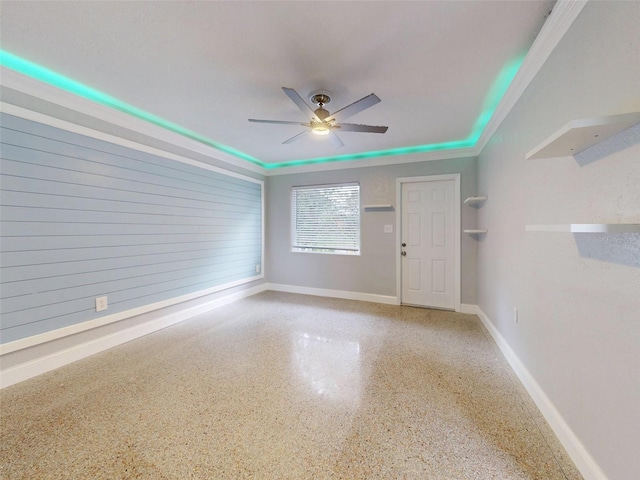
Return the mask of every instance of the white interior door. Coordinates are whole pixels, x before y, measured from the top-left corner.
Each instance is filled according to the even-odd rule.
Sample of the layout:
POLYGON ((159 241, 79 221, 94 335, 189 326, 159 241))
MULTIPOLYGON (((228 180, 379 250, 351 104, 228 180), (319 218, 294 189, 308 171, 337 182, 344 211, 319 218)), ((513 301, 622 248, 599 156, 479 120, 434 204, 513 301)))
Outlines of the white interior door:
POLYGON ((425 181, 402 183, 401 191, 401 302, 405 304, 456 310, 456 260, 455 241, 457 229, 455 223, 456 219, 455 180, 445 180, 425 181))

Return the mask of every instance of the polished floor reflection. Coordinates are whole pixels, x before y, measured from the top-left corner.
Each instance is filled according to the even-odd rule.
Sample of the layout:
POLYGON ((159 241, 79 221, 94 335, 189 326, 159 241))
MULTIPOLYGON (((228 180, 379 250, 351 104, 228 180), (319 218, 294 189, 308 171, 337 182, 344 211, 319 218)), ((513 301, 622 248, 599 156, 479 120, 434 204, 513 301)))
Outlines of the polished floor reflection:
POLYGON ((2 422, 0 432, 0 478, 15 479, 106 478, 196 479, 514 479, 567 480, 581 477, 475 315, 270 292, 265 292, 2 391, 2 422))
POLYGON ((293 333, 291 355, 292 369, 309 388, 319 396, 352 409, 357 408, 360 403, 361 395, 360 345, 358 341, 320 336, 305 332, 306 333, 293 333))

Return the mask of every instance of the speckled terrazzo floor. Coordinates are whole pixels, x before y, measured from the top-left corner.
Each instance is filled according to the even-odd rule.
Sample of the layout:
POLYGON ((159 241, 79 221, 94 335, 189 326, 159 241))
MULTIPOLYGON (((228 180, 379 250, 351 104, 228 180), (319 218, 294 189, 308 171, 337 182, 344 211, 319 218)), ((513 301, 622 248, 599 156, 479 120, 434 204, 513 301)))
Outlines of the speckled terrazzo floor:
POLYGON ((471 315, 271 292, 262 293, 1 391, 0 470, 1 479, 339 479, 582 479, 476 316, 471 315))

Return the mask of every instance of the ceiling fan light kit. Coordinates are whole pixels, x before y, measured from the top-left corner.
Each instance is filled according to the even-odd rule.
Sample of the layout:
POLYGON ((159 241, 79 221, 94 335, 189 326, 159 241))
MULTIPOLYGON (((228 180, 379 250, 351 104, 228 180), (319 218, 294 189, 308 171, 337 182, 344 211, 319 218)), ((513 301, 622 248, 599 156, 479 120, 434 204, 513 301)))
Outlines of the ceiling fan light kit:
POLYGON ((309 100, 317 107, 314 111, 293 88, 281 87, 284 92, 298 107, 305 114, 312 114, 309 123, 291 121, 249 119, 250 122, 295 125, 306 126, 306 130, 283 142, 283 144, 289 144, 303 137, 309 132, 321 136, 328 136, 332 144, 338 148, 344 145, 334 131, 338 129, 343 131, 373 133, 385 133, 389 127, 383 126, 377 126, 341 123, 339 122, 380 102, 379 98, 373 93, 331 114, 324 106, 331 102, 331 96, 330 92, 323 90, 314 91, 309 94, 309 100))
POLYGON ((321 136, 327 135, 329 134, 331 129, 327 126, 323 124, 315 123, 312 122, 312 125, 311 130, 313 134, 321 136))

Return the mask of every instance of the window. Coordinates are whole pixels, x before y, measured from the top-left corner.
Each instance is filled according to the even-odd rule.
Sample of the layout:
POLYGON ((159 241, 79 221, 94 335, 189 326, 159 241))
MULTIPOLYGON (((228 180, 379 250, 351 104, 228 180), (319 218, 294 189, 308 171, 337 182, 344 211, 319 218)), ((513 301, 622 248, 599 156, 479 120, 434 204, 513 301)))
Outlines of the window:
POLYGON ((360 255, 360 206, 359 185, 355 183, 344 184, 297 187, 292 187, 292 252, 326 253, 360 255))

